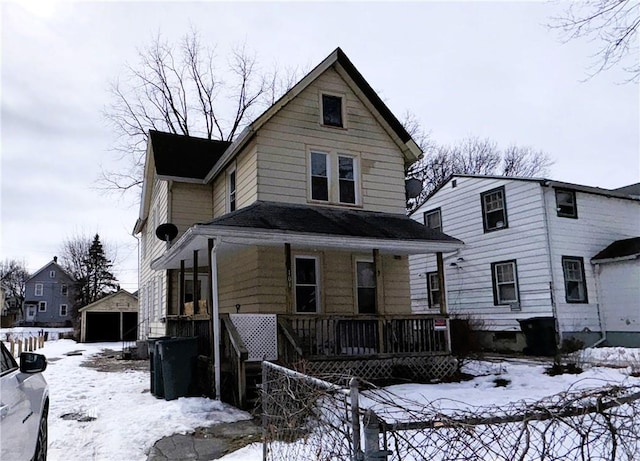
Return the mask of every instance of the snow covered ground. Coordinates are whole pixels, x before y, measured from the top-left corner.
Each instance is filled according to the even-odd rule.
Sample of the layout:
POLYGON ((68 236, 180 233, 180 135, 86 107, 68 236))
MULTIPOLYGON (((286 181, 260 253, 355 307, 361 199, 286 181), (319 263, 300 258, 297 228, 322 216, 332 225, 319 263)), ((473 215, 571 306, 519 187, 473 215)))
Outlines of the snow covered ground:
MULTIPOLYGON (((37 351, 46 355, 50 364, 44 374, 50 386, 51 405, 49 419, 50 429, 49 460, 145 461, 148 451, 158 439, 176 433, 192 432, 196 427, 250 418, 249 414, 219 402, 203 398, 183 398, 173 401, 158 399, 149 393, 149 373, 144 371, 102 372, 79 365, 104 349, 119 349, 120 343, 78 344, 71 340, 53 340, 37 351), (74 351, 81 351, 83 355, 65 355, 74 351)), ((577 375, 561 375, 553 377, 544 374, 545 362, 522 360, 498 362, 472 362, 466 371, 480 376, 470 381, 458 383, 423 385, 411 384, 391 386, 388 390, 415 402, 435 402, 445 408, 459 408, 466 405, 499 405, 523 400, 531 401, 570 389, 599 386, 609 383, 640 384, 640 379, 630 375, 640 368, 640 349, 604 348, 583 352, 583 360, 609 364, 616 367, 587 366, 584 373, 577 375), (505 387, 495 387, 494 380, 499 377, 510 381, 505 387)), ((255 444, 224 457, 223 461, 260 461, 262 457, 262 445, 255 444)), ((7 330, 0 330, 0 338, 5 339, 7 330)))

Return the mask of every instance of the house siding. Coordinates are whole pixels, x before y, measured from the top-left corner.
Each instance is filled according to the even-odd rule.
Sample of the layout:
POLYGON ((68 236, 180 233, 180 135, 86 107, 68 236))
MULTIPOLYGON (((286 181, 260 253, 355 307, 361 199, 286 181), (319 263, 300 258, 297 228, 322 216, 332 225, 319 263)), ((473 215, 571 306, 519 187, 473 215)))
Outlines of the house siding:
POLYGON ((615 334, 621 336, 619 342, 626 337, 625 341, 631 347, 640 347, 640 259, 637 258, 633 260, 614 262, 599 265, 594 268, 597 274, 599 266, 599 291, 600 305, 603 317, 603 322, 608 336, 615 334))
MULTIPOLYGON (((465 247, 457 253, 445 256, 445 277, 448 313, 470 315, 483 323, 483 329, 520 331, 518 319, 553 315, 550 290, 549 259, 546 242, 542 196, 538 183, 534 182, 487 178, 457 178, 457 187, 453 188, 449 182, 411 217, 423 223, 423 212, 441 207, 442 231, 465 242, 465 247), (508 305, 494 305, 491 263, 515 260, 519 285, 520 311, 512 311, 508 305), (484 233, 480 194, 504 186, 508 228, 484 233)), ((411 289, 411 304, 414 312, 429 312, 427 297, 427 285, 425 273, 437 271, 436 258, 432 255, 419 255, 410 257, 411 289)))
POLYGON ((257 134, 257 166, 259 173, 257 180, 257 198, 261 200, 303 204, 308 202, 308 169, 307 156, 310 148, 354 155, 359 158, 361 205, 363 209, 403 214, 405 205, 404 186, 404 161, 401 151, 339 74, 333 70, 328 70, 267 122, 257 134), (343 94, 345 102, 345 129, 325 127, 320 124, 320 95, 322 91, 343 94))
POLYGON ((213 197, 211 185, 172 182, 170 195, 171 199, 171 218, 169 221, 177 226, 178 230, 178 238, 195 222, 205 222, 211 220, 213 209, 213 197))
POLYGON ((614 241, 637 236, 640 219, 640 202, 580 192, 576 192, 577 219, 558 217, 556 210, 555 188, 545 187, 544 191, 549 223, 551 255, 555 297, 557 305, 559 327, 563 336, 577 336, 586 329, 592 332, 600 332, 601 328, 598 312, 598 295, 596 287, 596 275, 589 259, 614 241), (562 256, 583 257, 588 299, 588 303, 567 303, 564 282, 562 263, 562 256))

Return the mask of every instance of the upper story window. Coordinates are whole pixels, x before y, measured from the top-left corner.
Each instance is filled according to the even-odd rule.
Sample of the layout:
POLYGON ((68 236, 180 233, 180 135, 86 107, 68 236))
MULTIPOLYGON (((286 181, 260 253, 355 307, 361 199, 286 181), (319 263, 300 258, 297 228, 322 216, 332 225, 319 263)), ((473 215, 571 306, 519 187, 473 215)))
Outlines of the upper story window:
POLYGON ((41 283, 36 283, 35 286, 35 290, 34 295, 37 296, 42 296, 43 294, 43 284, 41 283))
POLYGON ((424 214, 424 223, 426 227, 439 232, 443 232, 442 231, 441 211, 439 207, 438 209, 427 211, 424 214))
POLYGON ((56 271, 55 270, 51 270, 49 274, 50 279, 51 278, 55 278, 56 274, 56 271))
POLYGON ((504 261, 504 262, 491 263, 493 289, 494 293, 494 305, 506 305, 519 302, 518 286, 516 261, 504 261))
POLYGON ((297 313, 317 313, 319 305, 319 288, 318 265, 318 257, 314 256, 295 256, 295 277, 294 281, 295 287, 295 308, 297 313))
POLYGON ((67 296, 68 294, 68 286, 66 284, 62 284, 64 285, 61 285, 61 296, 67 296))
POLYGON ((577 206, 576 202, 575 191, 570 190, 556 189, 555 192, 556 198, 556 202, 557 216, 561 217, 576 218, 578 217, 577 210, 577 206))
POLYGON ((504 187, 501 187, 481 194, 481 199, 483 218, 484 231, 487 232, 503 229, 508 227, 507 216, 507 212, 504 187))
POLYGON ((322 124, 326 126, 337 127, 344 128, 343 107, 343 98, 340 96, 329 94, 321 94, 322 116, 322 124))
POLYGON ((356 262, 356 274, 357 296, 358 313, 363 314, 375 314, 376 310, 376 282, 375 267, 373 261, 366 261, 360 260, 356 262))
POLYGON ((310 151, 310 158, 309 185, 310 200, 332 203, 354 205, 359 202, 359 161, 358 157, 343 153, 316 151, 310 151))
POLYGON ((236 210, 236 169, 234 168, 228 172, 227 177, 227 187, 228 195, 227 199, 228 207, 228 211, 231 212, 236 210))
POLYGON ((440 308, 440 290, 439 283, 438 272, 430 272, 426 274, 427 280, 428 302, 429 308, 440 308))
POLYGON ((564 256, 563 255, 562 260, 565 288, 566 303, 588 303, 587 289, 585 279, 584 262, 582 257, 564 256))
POLYGON ((62 316, 67 316, 68 314, 68 308, 67 304, 61 304, 60 307, 60 311, 59 315, 62 316))

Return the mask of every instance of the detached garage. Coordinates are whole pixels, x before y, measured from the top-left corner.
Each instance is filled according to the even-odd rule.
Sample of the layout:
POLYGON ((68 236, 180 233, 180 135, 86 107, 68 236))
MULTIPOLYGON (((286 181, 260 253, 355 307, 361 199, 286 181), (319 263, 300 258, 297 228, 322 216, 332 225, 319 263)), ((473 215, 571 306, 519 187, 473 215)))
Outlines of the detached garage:
POLYGON ((120 290, 80 309, 81 319, 81 342, 135 341, 137 337, 138 313, 138 300, 136 296, 125 290, 120 290))

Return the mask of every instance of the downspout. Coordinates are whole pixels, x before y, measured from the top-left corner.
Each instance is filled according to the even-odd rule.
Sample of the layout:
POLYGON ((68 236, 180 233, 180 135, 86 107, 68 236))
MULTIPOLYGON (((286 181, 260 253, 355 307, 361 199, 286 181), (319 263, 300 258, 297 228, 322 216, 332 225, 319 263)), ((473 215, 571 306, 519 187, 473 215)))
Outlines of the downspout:
POLYGON ((590 347, 596 347, 605 342, 607 338, 606 331, 606 325, 601 311, 600 300, 601 286, 600 279, 601 265, 596 263, 594 269, 595 276, 596 296, 597 301, 596 304, 598 314, 599 324, 601 332, 601 338, 594 343, 590 347))
POLYGON ((550 224, 547 203, 545 187, 549 187, 546 181, 541 184, 541 190, 543 202, 543 209, 545 224, 545 229, 548 259, 550 275, 550 289, 552 314, 555 320, 554 319, 556 334, 556 345, 559 346, 562 341, 562 333, 560 327, 555 294, 556 286, 555 288, 554 278, 552 252, 550 224))
POLYGON ((221 244, 220 239, 215 239, 210 252, 211 268, 210 266, 211 276, 211 287, 212 309, 211 315, 212 319, 213 332, 214 378, 216 396, 216 400, 221 400, 221 375, 220 352, 220 339, 219 316, 218 282, 217 263, 217 251, 221 244))

